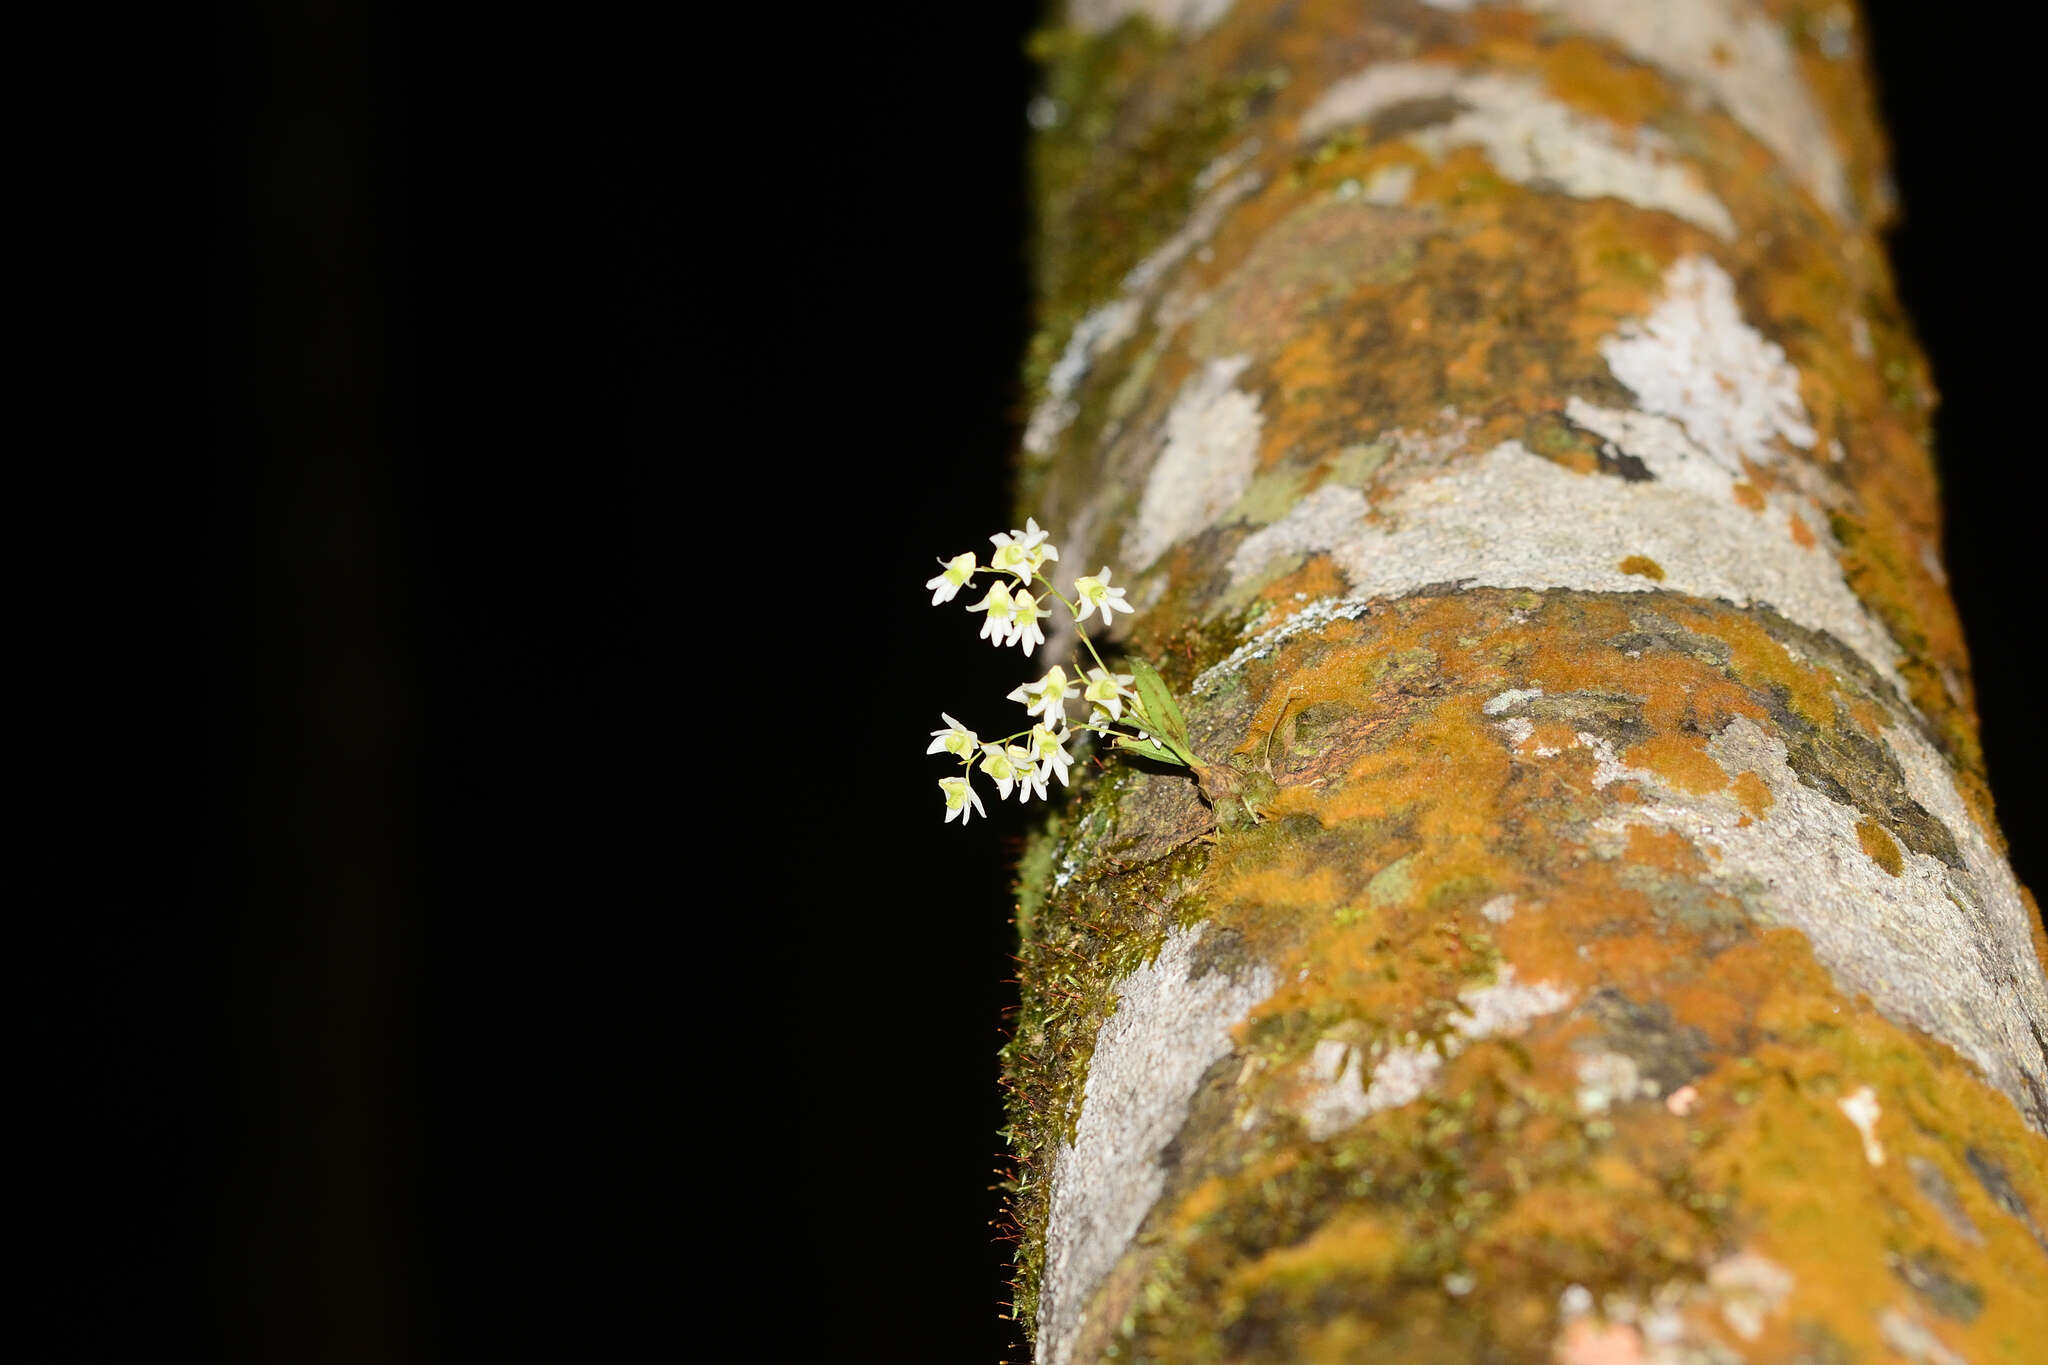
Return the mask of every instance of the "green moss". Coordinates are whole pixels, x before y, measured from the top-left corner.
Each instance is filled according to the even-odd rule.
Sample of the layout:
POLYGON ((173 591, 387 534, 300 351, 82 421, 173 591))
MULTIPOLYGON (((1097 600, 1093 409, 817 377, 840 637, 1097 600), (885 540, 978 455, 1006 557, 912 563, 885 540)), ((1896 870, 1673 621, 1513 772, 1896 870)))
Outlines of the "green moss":
POLYGON ((1055 859, 1064 841, 1064 822, 1056 815, 1051 815, 1028 835, 1017 866, 1014 886, 1016 921, 1021 944, 1028 944, 1048 889, 1052 882, 1055 859))
POLYGON ((1127 271, 1182 227, 1196 197, 1195 180, 1228 139, 1285 79, 1285 72, 1269 69, 1212 75, 1178 65, 1172 38, 1144 19, 1133 18, 1099 35, 1051 28, 1035 35, 1029 51, 1043 65, 1043 91, 1059 112, 1057 121, 1033 141, 1032 176, 1040 217, 1033 252, 1040 304, 1040 328, 1030 344, 1025 365, 1027 388, 1037 390, 1075 323, 1089 308, 1113 296, 1127 271))
MULTIPOLYGON (((1042 830, 1027 847, 1019 868, 1019 911, 1023 989, 1015 1031, 1002 1053, 1008 1112, 1004 1132, 1017 1164, 1005 1186, 1009 1216, 1020 1229, 1044 1227, 1046 1185, 1057 1144, 1074 1140, 1097 1032, 1116 1007, 1116 986, 1156 956, 1169 930, 1204 918, 1203 902, 1193 892, 1207 858, 1207 845, 1193 842, 1143 864, 1119 864, 1111 846, 1117 808, 1144 777, 1120 763, 1080 790, 1059 828, 1042 830)), ((1021 1239, 1013 1314, 1027 1323, 1035 1322, 1037 1288, 1042 1271, 1042 1236, 1021 1239)))

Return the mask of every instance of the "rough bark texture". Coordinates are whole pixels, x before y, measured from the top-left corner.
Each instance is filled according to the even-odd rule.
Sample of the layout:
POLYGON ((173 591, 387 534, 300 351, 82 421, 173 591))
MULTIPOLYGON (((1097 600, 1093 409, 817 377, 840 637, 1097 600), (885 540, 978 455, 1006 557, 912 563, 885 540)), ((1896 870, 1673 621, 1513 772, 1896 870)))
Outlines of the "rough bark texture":
POLYGON ((1878 234, 1891 207, 1855 14, 1846 4, 1769 0, 1075 0, 1040 45, 1040 304, 1022 496, 1076 571, 1113 563, 1143 608, 1124 634, 1182 689, 1197 744, 1277 781, 1263 823, 1221 828, 1186 776, 1110 765, 1033 840, 1019 879, 1025 998, 1011 1050, 1021 1313, 1044 1360, 2038 1361, 2048 1336, 2048 989, 2037 913, 2005 864, 1977 751, 1966 659, 1940 568, 1926 370, 1895 303, 1878 234))

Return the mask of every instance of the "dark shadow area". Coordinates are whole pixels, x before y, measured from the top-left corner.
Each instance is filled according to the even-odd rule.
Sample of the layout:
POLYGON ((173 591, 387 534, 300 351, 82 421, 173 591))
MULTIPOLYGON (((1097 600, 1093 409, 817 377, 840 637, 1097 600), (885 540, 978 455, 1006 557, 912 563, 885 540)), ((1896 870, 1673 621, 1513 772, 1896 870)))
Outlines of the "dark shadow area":
POLYGON ((945 630, 920 589, 932 556, 1003 523, 1013 379, 1026 325, 1020 243, 1024 7, 830 8, 738 28, 690 21, 667 44, 627 30, 558 50, 538 32, 480 69, 466 28, 407 16, 403 30, 421 494, 416 574, 431 594, 421 649, 428 701, 420 777, 427 821, 422 1214, 441 1351, 452 1358, 661 1341, 684 1353, 714 1322, 780 1358, 994 1359, 1003 1261, 989 1234, 998 1123, 995 1059, 1007 964, 1007 867, 995 828, 943 829, 924 739, 950 697, 1014 681, 945 630))
POLYGON ((2036 597, 2047 483, 2031 432, 2031 395, 2038 387, 2030 324, 2044 305, 2042 276, 2026 266, 2007 165, 2014 138, 2001 130, 2031 129, 2039 123, 2025 45, 1975 42, 1950 13, 1906 0, 1879 0, 1868 7, 1882 115, 1892 139, 1902 218, 1889 243, 1901 300, 1929 355, 1940 400, 1935 419, 1935 451, 1942 481, 1945 562, 1970 649, 1987 767, 2014 869, 2037 894, 2048 884, 2048 799, 2036 777, 2048 763, 2048 725, 2034 685, 2044 652, 2037 624, 2044 616, 2036 597))

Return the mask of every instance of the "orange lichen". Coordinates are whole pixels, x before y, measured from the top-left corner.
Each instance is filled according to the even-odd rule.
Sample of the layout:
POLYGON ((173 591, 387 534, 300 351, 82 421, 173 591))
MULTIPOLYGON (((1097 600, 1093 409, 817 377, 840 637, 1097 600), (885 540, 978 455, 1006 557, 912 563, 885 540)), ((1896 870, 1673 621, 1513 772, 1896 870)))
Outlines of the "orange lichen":
POLYGON ((1856 833, 1863 851, 1886 872, 1895 877, 1903 874, 1903 861, 1901 852, 1897 844, 1881 825, 1865 817, 1857 822, 1856 833))
POLYGON ((1623 859, 1630 865, 1649 867, 1683 876, 1696 876, 1708 870, 1708 865, 1698 849, 1691 841, 1675 831, 1654 829, 1641 825, 1631 825, 1628 830, 1623 859))
POLYGON ((1333 1219, 1304 1242, 1272 1251, 1233 1274, 1231 1289, 1239 1295, 1305 1281, 1311 1290, 1326 1282, 1331 1271, 1381 1278, 1396 1267, 1403 1250, 1402 1230, 1393 1220, 1368 1213, 1349 1213, 1333 1219))
MULTIPOLYGON (((2048 1193, 2039 1176, 2048 1144, 2024 1128, 2013 1109, 1947 1049, 1885 1020, 1865 1003, 1843 1000, 1797 936, 1778 933, 1736 953, 1772 956, 1750 1018, 1761 1039, 1742 1063, 1726 1062, 1701 1085, 1712 1107, 1699 1121, 1707 1134, 1696 1167, 1700 1178, 1733 1189, 1753 1246, 1789 1271, 1794 1284, 1790 1318, 1818 1322, 1858 1354, 1879 1352, 1877 1312, 1913 1296, 1896 1269, 1901 1257, 1935 1250, 1955 1282, 1975 1292, 1981 1313, 1969 1324, 1943 1320, 1937 1333, 1966 1358, 2020 1360, 2048 1327, 2048 1300, 2039 1292, 2041 1251, 2022 1222, 1997 1208, 1964 1159, 1969 1151, 1993 1155, 2005 1171, 2032 1170, 2021 1196, 2037 1206, 2048 1193), (1983 1241, 1962 1237, 1914 1183, 1915 1158, 1941 1170, 1983 1241), (1868 1085, 1882 1110, 1878 1124, 1887 1160, 1875 1166, 1836 1101, 1868 1085), (1845 1226, 1871 1229, 1874 1235, 1845 1240, 1845 1226)), ((1756 1346, 1760 1359, 1792 1355, 1794 1324, 1780 1320, 1756 1346)))
MULTIPOLYGON (((1680 835, 1633 826, 1620 861, 1577 865, 1566 887, 1550 884, 1556 872, 1513 841, 1516 829, 1638 798, 1626 781, 1595 788, 1598 753, 1581 741, 1578 727, 1616 722, 1649 728, 1618 751, 1622 761, 1682 791, 1729 790, 1732 779, 1706 752, 1706 740, 1736 715, 1767 723, 1772 697, 1811 712, 1824 726, 1850 719, 1834 705, 1838 681, 1825 670, 1796 659, 1746 616, 1673 598, 1659 602, 1660 613, 1729 648, 1730 664, 1717 668, 1697 653, 1629 650, 1600 642, 1635 639, 1631 602, 1604 598, 1543 598, 1533 614, 1511 610, 1505 594, 1414 600, 1289 641, 1271 663, 1262 705, 1246 719, 1242 755, 1264 755, 1269 732, 1279 792, 1270 814, 1345 835, 1358 860, 1333 883, 1324 849, 1249 859, 1225 846, 1212 858, 1206 895, 1225 921, 1279 952, 1284 969, 1319 961, 1334 968, 1297 993, 1327 999, 1334 984, 1379 1017, 1398 1017, 1413 989, 1385 986, 1372 966, 1372 942, 1420 932, 1426 919, 1503 892, 1542 895, 1544 916, 1491 931, 1524 970, 1583 980, 1600 973, 1627 975, 1639 947, 1605 929, 1619 916, 1657 919, 1653 898, 1626 870, 1635 868, 1679 886, 1704 869, 1697 851, 1680 835), (1542 698, 1527 733, 1507 737, 1480 710, 1487 698, 1511 687, 1538 688, 1542 698), (1576 726, 1539 708, 1584 712, 1576 726), (1587 918, 1586 934, 1560 932, 1579 914, 1587 918), (1318 902, 1349 916, 1306 914, 1318 902), (1314 720, 1316 743, 1296 744, 1314 720)), ((1752 771, 1732 780, 1736 797, 1758 817, 1772 805, 1769 791, 1752 771)), ((1707 924, 1740 920, 1739 910, 1708 897, 1682 912, 1707 924)), ((1268 1008, 1293 1009, 1297 992, 1285 987, 1268 1008)), ((1438 953, 1439 966, 1454 968, 1459 954, 1438 953)))
POLYGON ((1776 801, 1764 780, 1756 772, 1746 770, 1733 779, 1733 788, 1736 798, 1753 817, 1762 817, 1776 801))
POLYGON ((1722 790, 1728 786, 1729 776, 1706 752, 1706 738, 1704 734, 1668 733, 1656 736, 1626 750, 1623 759, 1632 766, 1643 768, 1658 774, 1674 787, 1688 792, 1705 793, 1722 790))
POLYGON ((1834 725, 1838 699, 1843 694, 1839 681, 1828 669, 1799 660, 1750 615, 1704 609, 1687 603, 1674 606, 1671 615, 1683 625, 1730 646, 1732 670, 1768 688, 1782 689, 1788 705, 1810 723, 1828 729, 1834 725))
POLYGON ((1347 586, 1342 574, 1329 555, 1315 555, 1303 562, 1300 567, 1268 584, 1258 595, 1261 599, 1272 604, 1276 614, 1271 620, 1276 624, 1310 602, 1341 594, 1347 586))
POLYGON ((1662 567, 1655 559, 1642 555, 1630 555, 1621 560, 1617 566, 1621 573, 1642 576, 1655 581, 1664 581, 1665 573, 1662 567))
POLYGON ((1610 47, 1578 37, 1567 37, 1534 51, 1550 93, 1578 109, 1629 128, 1655 120, 1678 104, 1679 96, 1667 79, 1654 68, 1624 59, 1610 47))

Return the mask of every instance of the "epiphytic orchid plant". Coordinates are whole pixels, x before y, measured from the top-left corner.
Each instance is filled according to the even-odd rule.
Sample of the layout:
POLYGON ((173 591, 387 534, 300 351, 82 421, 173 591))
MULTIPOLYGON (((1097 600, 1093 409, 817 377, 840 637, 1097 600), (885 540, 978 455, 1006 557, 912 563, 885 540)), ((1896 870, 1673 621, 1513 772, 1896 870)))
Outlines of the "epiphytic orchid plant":
POLYGON ((1070 614, 1086 661, 1076 655, 1073 675, 1056 663, 1038 680, 1020 685, 1007 698, 1022 704, 1034 724, 988 742, 944 712, 946 728, 933 731, 927 753, 945 753, 959 760, 962 771, 940 780, 949 821, 987 813, 972 780, 977 771, 995 784, 1000 799, 1015 791, 1020 802, 1046 798, 1048 778, 1067 786, 1073 761, 1068 747, 1082 731, 1101 735, 1124 753, 1192 770, 1206 797, 1241 796, 1236 770, 1201 763, 1190 749, 1184 717, 1158 672, 1141 659, 1129 660, 1129 673, 1118 673, 1105 664, 1084 624, 1097 614, 1106 628, 1117 612, 1134 613, 1108 567, 1072 580, 1070 595, 1059 592, 1046 566, 1059 561, 1058 549, 1033 519, 1023 529, 992 535, 993 552, 985 565, 970 551, 940 562, 943 570, 927 582, 935 606, 949 601, 986 575, 986 593, 966 609, 986 614, 979 635, 999 648, 1015 644, 1029 657, 1046 638, 1039 624, 1056 606, 1070 614), (1077 701, 1087 708, 1086 720, 1071 721, 1067 704, 1077 701))

